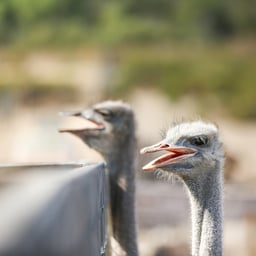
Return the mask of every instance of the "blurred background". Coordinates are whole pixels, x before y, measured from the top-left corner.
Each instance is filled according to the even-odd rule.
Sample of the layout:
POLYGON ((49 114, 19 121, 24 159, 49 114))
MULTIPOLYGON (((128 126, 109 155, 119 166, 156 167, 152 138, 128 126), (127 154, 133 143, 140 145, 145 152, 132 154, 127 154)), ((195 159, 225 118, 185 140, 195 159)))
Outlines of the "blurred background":
MULTIPOLYGON (((216 122, 219 126, 226 150, 225 229, 225 255, 256 255, 256 180, 255 157, 256 133, 256 2, 251 0, 220 1, 216 0, 157 0, 126 1, 72 0, 0 0, 0 163, 9 163, 70 161, 84 159, 91 161, 100 161, 101 157, 85 146, 78 140, 70 135, 57 133, 58 128, 85 124, 58 116, 58 111, 80 109, 96 102, 107 99, 122 99, 130 103, 136 112, 139 146, 141 147, 158 141, 161 137, 162 130, 167 129, 173 120, 202 118, 216 122)), ((152 256, 189 255, 190 227, 189 206, 184 190, 178 182, 172 184, 156 179, 150 174, 142 173, 141 167, 148 159, 144 157, 139 159, 138 176, 138 206, 139 242, 141 255, 152 256)))

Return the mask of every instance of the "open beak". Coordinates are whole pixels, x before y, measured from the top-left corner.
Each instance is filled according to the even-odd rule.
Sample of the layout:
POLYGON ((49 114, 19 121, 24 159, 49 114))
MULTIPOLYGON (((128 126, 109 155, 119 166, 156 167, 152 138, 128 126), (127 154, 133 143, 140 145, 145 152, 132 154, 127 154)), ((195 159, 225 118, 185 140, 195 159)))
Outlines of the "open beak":
POLYGON ((157 168, 159 168, 175 163, 179 162, 194 155, 194 154, 198 151, 192 148, 179 146, 172 146, 168 144, 161 142, 154 145, 141 149, 140 153, 143 154, 147 153, 151 153, 159 151, 167 151, 168 153, 161 156, 155 159, 144 166, 143 165, 143 170, 147 171, 151 171, 157 168))
POLYGON ((66 132, 76 134, 76 135, 93 132, 93 131, 97 131, 104 130, 105 128, 105 126, 101 123, 95 120, 89 112, 85 111, 74 111, 72 112, 60 112, 59 114, 63 116, 71 116, 80 117, 89 121, 95 125, 94 127, 88 127, 77 129, 59 129, 58 131, 62 133, 66 132))

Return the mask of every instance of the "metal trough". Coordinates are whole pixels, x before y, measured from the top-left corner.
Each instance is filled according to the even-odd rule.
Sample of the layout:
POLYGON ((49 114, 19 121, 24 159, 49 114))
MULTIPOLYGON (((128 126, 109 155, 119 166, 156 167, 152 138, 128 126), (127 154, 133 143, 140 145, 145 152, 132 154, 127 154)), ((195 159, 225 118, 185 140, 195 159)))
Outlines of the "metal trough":
POLYGON ((90 256, 105 255, 106 239, 106 216, 107 194, 105 168, 103 163, 94 164, 82 163, 77 163, 53 164, 21 165, 5 165, 0 166, 0 256, 90 256))

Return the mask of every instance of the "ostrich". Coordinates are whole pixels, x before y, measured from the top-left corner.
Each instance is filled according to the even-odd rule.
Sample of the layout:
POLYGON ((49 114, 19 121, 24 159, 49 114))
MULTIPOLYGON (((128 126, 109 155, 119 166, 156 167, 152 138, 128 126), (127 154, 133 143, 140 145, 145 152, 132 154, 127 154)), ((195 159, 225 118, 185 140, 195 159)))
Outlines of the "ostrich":
POLYGON ((192 227, 192 256, 218 256, 222 255, 222 238, 223 200, 222 195, 223 173, 223 164, 224 160, 222 144, 219 138, 217 127, 213 124, 200 121, 193 121, 179 124, 168 130, 165 138, 159 143, 142 149, 140 153, 150 153, 158 151, 167 151, 168 153, 155 159, 142 168, 147 171, 158 169, 166 174, 173 174, 181 179, 187 189, 191 207, 192 227))
POLYGON ((135 157, 136 149, 135 124, 133 111, 129 105, 120 101, 106 101, 97 104, 86 110, 70 113, 66 113, 67 115, 78 116, 86 119, 95 124, 95 128, 75 129, 70 129, 60 130, 60 132, 69 132, 81 138, 87 145, 100 153, 106 161, 108 172, 110 186, 110 218, 112 222, 112 228, 113 238, 111 242, 112 251, 118 255, 133 256, 138 256, 135 208, 135 157))

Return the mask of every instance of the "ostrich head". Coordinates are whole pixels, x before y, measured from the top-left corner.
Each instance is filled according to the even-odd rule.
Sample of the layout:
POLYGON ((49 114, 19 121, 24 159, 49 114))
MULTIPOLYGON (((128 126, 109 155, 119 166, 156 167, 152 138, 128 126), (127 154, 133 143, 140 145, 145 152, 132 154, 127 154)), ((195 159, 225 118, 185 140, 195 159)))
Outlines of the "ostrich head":
POLYGON ((182 123, 168 130, 165 138, 160 142, 152 146, 146 147, 141 150, 141 154, 161 151, 165 151, 169 152, 155 159, 142 168, 147 171, 158 169, 175 174, 183 178, 196 176, 213 170, 221 166, 223 155, 222 144, 219 139, 217 127, 213 124, 200 121, 196 121, 192 122, 182 123))
POLYGON ((85 119, 93 123, 96 126, 92 128, 76 129, 61 129, 60 132, 68 132, 73 134, 77 136, 83 140, 87 145, 97 151, 105 157, 114 152, 115 151, 120 150, 121 145, 125 146, 125 144, 134 132, 134 125, 133 112, 128 104, 124 103, 120 101, 107 101, 93 105, 91 108, 86 109, 82 111, 74 112, 70 112, 64 113, 64 115, 73 116, 77 116, 85 119))

